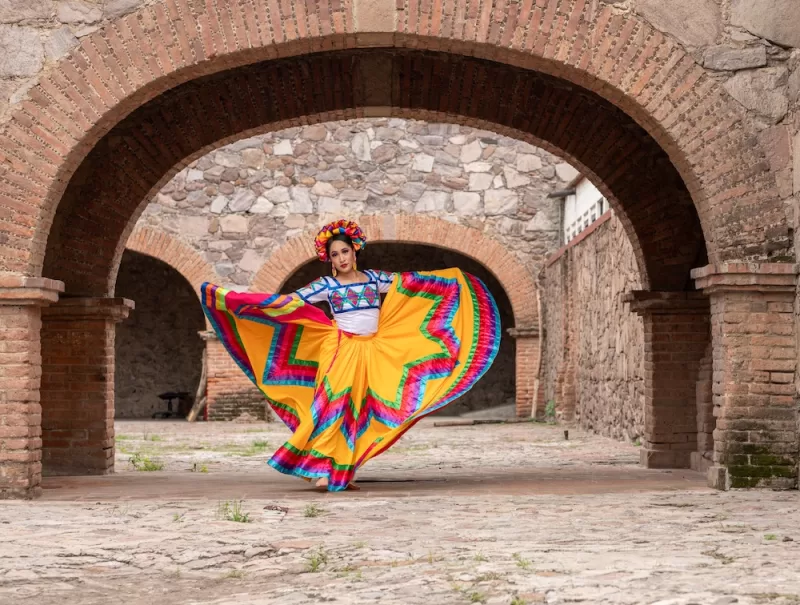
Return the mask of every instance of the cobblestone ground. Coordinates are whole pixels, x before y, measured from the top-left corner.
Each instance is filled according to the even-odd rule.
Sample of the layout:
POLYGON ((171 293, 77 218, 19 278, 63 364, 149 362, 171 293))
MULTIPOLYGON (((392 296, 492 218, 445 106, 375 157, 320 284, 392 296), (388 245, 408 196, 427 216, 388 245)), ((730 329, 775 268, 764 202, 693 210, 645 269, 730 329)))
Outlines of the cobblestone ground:
POLYGON ((450 604, 483 603, 503 605, 528 603, 701 604, 800 603, 800 514, 796 492, 716 492, 706 489, 702 476, 688 472, 648 471, 637 467, 638 448, 572 430, 567 441, 561 428, 535 424, 435 427, 430 423, 416 428, 387 453, 363 469, 359 493, 329 494, 313 492, 306 483, 266 469, 264 461, 287 434, 277 425, 130 422, 118 422, 118 474, 107 478, 47 478, 44 498, 34 502, 0 502, 0 603, 75 604, 305 605, 315 603, 450 604), (130 460, 138 451, 137 466, 164 463, 163 471, 134 471, 130 460), (231 521, 240 512, 249 522, 231 521))

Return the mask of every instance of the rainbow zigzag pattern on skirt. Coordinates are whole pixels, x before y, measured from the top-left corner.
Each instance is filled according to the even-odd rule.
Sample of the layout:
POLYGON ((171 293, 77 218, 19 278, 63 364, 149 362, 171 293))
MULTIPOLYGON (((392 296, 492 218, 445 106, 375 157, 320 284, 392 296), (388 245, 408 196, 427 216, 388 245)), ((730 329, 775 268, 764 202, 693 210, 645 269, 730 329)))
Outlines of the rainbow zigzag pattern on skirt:
POLYGON ((330 490, 345 489, 359 466, 388 448, 417 421, 466 393, 489 368, 497 353, 500 339, 499 313, 490 292, 478 278, 455 269, 439 271, 398 273, 382 307, 378 332, 371 336, 355 336, 342 332, 319 309, 291 296, 231 292, 211 284, 202 285, 203 309, 222 343, 248 377, 259 387, 277 416, 292 430, 292 436, 272 457, 268 464, 282 472, 306 478, 328 477, 330 490))

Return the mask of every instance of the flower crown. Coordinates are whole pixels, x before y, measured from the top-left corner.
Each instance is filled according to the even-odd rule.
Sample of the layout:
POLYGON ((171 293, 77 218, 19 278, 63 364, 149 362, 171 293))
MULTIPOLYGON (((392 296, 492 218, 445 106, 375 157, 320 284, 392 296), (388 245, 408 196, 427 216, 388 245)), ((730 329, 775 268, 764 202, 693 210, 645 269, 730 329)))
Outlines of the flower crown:
POLYGON ((327 244, 330 239, 337 235, 343 234, 348 236, 352 242, 354 250, 357 252, 363 249, 366 245, 366 237, 360 228, 355 222, 343 219, 339 219, 324 226, 319 232, 315 238, 314 243, 318 258, 324 262, 328 262, 327 244))

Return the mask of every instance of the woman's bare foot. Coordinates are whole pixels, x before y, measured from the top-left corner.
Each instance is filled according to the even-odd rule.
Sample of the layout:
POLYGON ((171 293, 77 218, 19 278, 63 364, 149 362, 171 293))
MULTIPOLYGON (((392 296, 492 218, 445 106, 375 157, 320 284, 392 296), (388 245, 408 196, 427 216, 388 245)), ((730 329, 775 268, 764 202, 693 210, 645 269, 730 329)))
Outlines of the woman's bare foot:
POLYGON ((326 491, 328 486, 328 479, 324 477, 319 479, 318 479, 316 483, 315 484, 315 488, 320 491, 326 491))
POLYGON ((356 484, 352 482, 347 484, 346 490, 353 491, 358 491, 361 489, 360 486, 356 485, 356 484))

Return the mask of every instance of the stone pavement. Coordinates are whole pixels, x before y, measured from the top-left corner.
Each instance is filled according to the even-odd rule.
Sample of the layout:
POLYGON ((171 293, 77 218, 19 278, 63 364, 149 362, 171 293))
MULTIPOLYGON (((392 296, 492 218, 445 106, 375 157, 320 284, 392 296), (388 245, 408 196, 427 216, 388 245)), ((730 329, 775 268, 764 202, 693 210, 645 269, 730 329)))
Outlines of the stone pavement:
POLYGON ((36 502, 0 501, 0 604, 98 604, 309 605, 317 603, 460 604, 586 603, 703 605, 800 603, 799 520, 797 492, 713 492, 696 472, 645 470, 637 467, 638 448, 571 429, 566 441, 561 427, 527 424, 439 427, 421 423, 388 452, 363 469, 359 493, 330 494, 313 492, 306 483, 266 469, 263 462, 287 434, 279 425, 118 421, 118 474, 110 477, 46 479, 44 497, 36 502), (162 471, 133 471, 129 459, 138 452, 137 464, 164 463, 162 471), (238 512, 249 517, 249 523, 230 520, 238 512))

